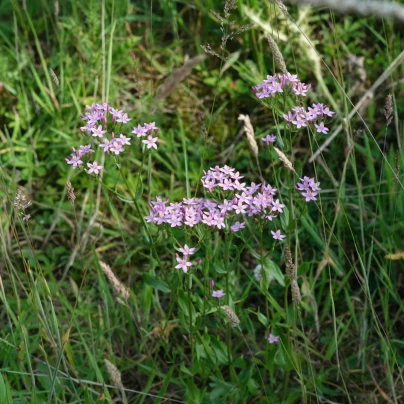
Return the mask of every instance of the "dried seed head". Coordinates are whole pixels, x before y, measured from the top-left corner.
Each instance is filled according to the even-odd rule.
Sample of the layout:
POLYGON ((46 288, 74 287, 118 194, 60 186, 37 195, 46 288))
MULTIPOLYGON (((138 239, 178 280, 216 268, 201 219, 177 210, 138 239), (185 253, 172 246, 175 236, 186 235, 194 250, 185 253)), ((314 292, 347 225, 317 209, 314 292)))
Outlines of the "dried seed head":
POLYGON ((235 313, 228 305, 225 305, 220 307, 226 316, 230 323, 234 328, 236 328, 240 329, 240 321, 236 314, 235 313))
POLYGON ((115 365, 110 362, 109 360, 105 359, 104 358, 104 362, 111 379, 112 384, 116 387, 122 390, 124 389, 124 387, 122 381, 121 374, 115 365))
POLYGON ((99 263, 103 272, 117 293, 124 299, 128 299, 130 295, 128 290, 126 286, 116 277, 109 265, 101 261, 99 263))
POLYGON ((285 250, 286 260, 286 274, 288 278, 292 281, 297 279, 297 273, 296 268, 293 262, 292 255, 289 246, 286 246, 285 250))
POLYGON ((236 9, 237 7, 237 0, 226 0, 223 11, 226 18, 227 18, 230 16, 231 10, 236 9))
POLYGON ((74 193, 74 189, 69 181, 66 182, 67 194, 68 198, 71 204, 74 205, 74 200, 75 202, 76 197, 74 193))
POLYGON ((299 303, 301 302, 301 298, 300 289, 298 284, 296 280, 292 280, 291 283, 292 298, 295 303, 299 303))
POLYGON ((286 17, 289 17, 289 15, 288 11, 286 7, 281 0, 274 0, 272 1, 276 4, 286 17))
POLYGON ((20 188, 19 190, 18 188, 14 202, 14 207, 19 210, 24 210, 31 205, 32 201, 31 200, 27 201, 27 198, 20 188))
POLYGON ((57 86, 59 86, 59 81, 55 73, 52 69, 49 68, 49 69, 52 79, 56 85, 57 86))
POLYGON ((283 152, 278 149, 279 148, 274 147, 274 149, 278 156, 281 161, 282 161, 286 168, 290 169, 292 171, 297 174, 294 168, 293 167, 292 163, 290 161, 283 152))
POLYGON ((258 156, 258 147, 254 134, 254 129, 250 121, 250 119, 248 115, 244 115, 240 114, 238 118, 238 120, 242 120, 244 123, 244 131, 245 131, 248 142, 253 152, 256 157, 258 156))
POLYGON ((210 44, 206 44, 208 45, 200 45, 203 50, 208 54, 210 54, 219 58, 220 59, 222 59, 222 56, 221 56, 211 48, 210 44))
POLYGON ((269 44, 269 46, 272 52, 276 63, 284 75, 288 73, 285 62, 283 56, 278 47, 277 44, 272 36, 268 33, 267 35, 267 39, 269 44))
POLYGON ((390 124, 393 118, 393 102, 392 95, 390 94, 386 97, 386 101, 384 109, 384 114, 388 125, 390 124))

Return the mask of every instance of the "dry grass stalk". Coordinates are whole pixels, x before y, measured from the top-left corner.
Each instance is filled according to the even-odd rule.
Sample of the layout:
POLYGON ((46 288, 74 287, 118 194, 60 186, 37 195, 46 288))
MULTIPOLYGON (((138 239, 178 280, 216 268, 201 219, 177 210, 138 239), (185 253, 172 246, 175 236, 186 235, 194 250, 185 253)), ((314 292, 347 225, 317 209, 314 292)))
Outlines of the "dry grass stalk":
POLYGON ((248 142, 256 158, 257 156, 258 158, 258 146, 256 140, 255 141, 254 129, 251 123, 249 116, 240 114, 238 118, 238 120, 242 120, 244 123, 244 131, 245 131, 248 142))
POLYGON ((374 1, 343 0, 288 0, 288 2, 312 6, 315 7, 325 7, 346 14, 354 13, 366 16, 375 16, 380 18, 395 19, 404 21, 404 7, 396 2, 374 1))
POLYGON ((228 305, 225 305, 220 307, 222 311, 223 311, 230 323, 234 328, 236 328, 240 329, 240 321, 236 314, 235 313, 228 305))
POLYGON ((269 45, 269 46, 272 52, 276 63, 279 68, 282 72, 283 74, 287 74, 288 73, 284 59, 282 53, 281 53, 277 44, 272 36, 268 32, 267 37, 267 38, 269 45))
POLYGON ((68 198, 71 204, 74 205, 74 200, 75 202, 76 197, 74 193, 74 189, 70 181, 68 181, 66 182, 67 194, 68 198))
POLYGON ((202 54, 194 57, 190 59, 181 67, 174 70, 165 80, 162 85, 158 90, 154 102, 156 103, 166 98, 177 86, 181 82, 188 76, 194 67, 202 62, 207 56, 202 54))
POLYGON ((122 298, 126 300, 128 299, 130 295, 129 291, 125 285, 116 277, 109 265, 101 261, 99 263, 103 272, 115 290, 122 298))
POLYGON ((391 122, 393 118, 393 102, 392 95, 390 94, 386 97, 386 101, 384 109, 384 113, 386 120, 388 126, 391 122))
POLYGON ((396 150, 395 159, 395 177, 396 183, 398 183, 400 167, 399 162, 399 150, 396 150))
POLYGON ((57 86, 59 86, 59 81, 55 73, 52 69, 49 69, 52 79, 56 85, 57 86))
POLYGON ((282 151, 275 147, 274 148, 274 149, 278 156, 281 161, 282 161, 286 168, 290 169, 292 171, 296 174, 297 174, 291 162, 282 151))

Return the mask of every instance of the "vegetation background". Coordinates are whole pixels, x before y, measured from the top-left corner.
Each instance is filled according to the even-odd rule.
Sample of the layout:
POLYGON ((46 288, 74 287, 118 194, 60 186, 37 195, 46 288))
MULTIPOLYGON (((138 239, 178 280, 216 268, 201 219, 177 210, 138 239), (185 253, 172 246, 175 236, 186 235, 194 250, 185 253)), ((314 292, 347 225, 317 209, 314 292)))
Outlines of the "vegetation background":
MULTIPOLYGON (((404 278, 403 121, 404 108, 403 23, 380 18, 342 15, 329 9, 289 6, 286 16, 275 2, 267 0, 239 0, 228 21, 220 21, 216 13, 223 13, 223 1, 32 0, 0 0, 0 187, 1 205, 0 228, 0 403, 186 402, 191 403, 254 402, 399 403, 404 401, 404 278), (271 251, 265 272, 278 275, 267 287, 271 295, 269 317, 263 314, 266 295, 261 293, 253 274, 258 262, 255 251, 243 250, 233 277, 235 310, 243 330, 231 329, 233 372, 229 371, 225 318, 214 312, 206 316, 190 336, 183 323, 187 299, 180 289, 171 292, 162 281, 162 270, 150 252, 151 248, 118 170, 108 166, 104 174, 105 188, 86 173, 71 170, 64 159, 82 140, 80 117, 87 105, 104 101, 129 113, 134 124, 155 121, 161 129, 159 148, 148 165, 142 166, 143 190, 139 203, 142 214, 147 214, 150 198, 160 195, 177 201, 198 191, 201 169, 227 164, 245 174, 249 181, 259 181, 258 165, 242 130, 239 114, 249 114, 260 147, 259 161, 263 177, 269 182, 281 179, 282 163, 264 147, 259 138, 278 129, 272 115, 255 97, 250 88, 278 70, 266 38, 269 33, 277 42, 289 71, 313 86, 311 102, 323 102, 338 114, 330 126, 330 136, 341 125, 342 130, 312 163, 308 160, 328 137, 313 145, 304 133, 286 150, 296 169, 321 180, 321 205, 312 204, 301 218, 292 249, 296 252, 302 303, 293 305, 289 284, 283 277, 285 262, 284 245, 279 244, 271 251), (107 263, 117 278, 130 290, 130 298, 124 302, 108 280, 101 262, 107 263), (19 188, 33 204, 24 210, 31 217, 26 222, 14 203, 19 188), (387 125, 384 109, 387 94, 393 94, 393 121, 387 125), (72 181, 76 198, 74 206, 67 200, 66 181, 72 181), (268 344, 269 331, 281 336, 281 344, 268 344), (223 35, 233 31, 240 31, 224 42, 223 35), (107 190, 118 186, 120 197, 107 190), (201 49, 210 45, 210 54, 201 49)), ((142 155, 133 146, 122 161, 124 175, 131 187, 136 187, 142 155)), ((175 271, 173 240, 164 237, 156 244, 164 270, 175 271)), ((206 289, 195 281, 192 302, 198 308, 206 289)))

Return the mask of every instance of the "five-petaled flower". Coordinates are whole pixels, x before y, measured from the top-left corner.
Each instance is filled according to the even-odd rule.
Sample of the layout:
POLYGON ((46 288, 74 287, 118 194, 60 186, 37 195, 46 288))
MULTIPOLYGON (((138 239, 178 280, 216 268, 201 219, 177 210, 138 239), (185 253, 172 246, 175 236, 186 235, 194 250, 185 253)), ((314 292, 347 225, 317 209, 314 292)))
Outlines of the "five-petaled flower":
POLYGON ((280 341, 280 337, 278 336, 274 336, 271 332, 268 338, 267 338, 269 343, 271 344, 275 343, 279 343, 280 341))
POLYGON ((316 124, 314 125, 316 128, 318 133, 322 133, 327 134, 329 130, 328 128, 324 126, 324 122, 320 122, 320 124, 316 124))
POLYGON ((212 293, 212 297, 219 298, 223 297, 226 293, 223 292, 223 290, 219 290, 217 291, 213 291, 212 293))
POLYGON ((186 260, 189 257, 185 256, 182 259, 177 253, 176 257, 177 263, 178 261, 178 265, 175 266, 175 268, 182 269, 184 273, 187 273, 188 269, 188 268, 192 266, 192 263, 186 260))
POLYGON ((274 239, 282 241, 286 236, 281 234, 280 231, 280 230, 275 231, 277 232, 271 231, 271 232, 274 239))
POLYGON ((268 147, 270 142, 271 143, 272 143, 276 141, 276 136, 272 134, 273 135, 267 135, 267 136, 262 138, 262 140, 268 147))
POLYGON ((158 140, 158 137, 154 137, 153 139, 152 135, 149 135, 147 139, 148 140, 143 140, 142 142, 147 145, 147 149, 154 148, 157 150, 157 146, 156 144, 158 140))
POLYGON ((99 165, 98 164, 95 160, 93 164, 89 163, 87 163, 87 166, 91 168, 87 171, 89 175, 90 174, 94 172, 95 174, 99 174, 99 170, 103 169, 103 166, 99 165))
POLYGON ((183 256, 193 255, 195 251, 195 248, 191 248, 186 244, 185 243, 184 247, 179 249, 179 251, 183 253, 185 255, 183 256))

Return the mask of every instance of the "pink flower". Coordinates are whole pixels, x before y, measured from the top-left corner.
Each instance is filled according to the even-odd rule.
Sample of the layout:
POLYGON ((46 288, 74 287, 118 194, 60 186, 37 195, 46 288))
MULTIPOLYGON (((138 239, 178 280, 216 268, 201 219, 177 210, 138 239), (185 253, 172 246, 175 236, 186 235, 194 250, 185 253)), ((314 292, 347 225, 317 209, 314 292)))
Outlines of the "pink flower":
POLYGON ((130 138, 128 138, 122 134, 120 134, 120 136, 119 141, 120 141, 122 145, 130 145, 130 142, 128 142, 132 139, 130 138))
POLYGON ((142 137, 147 135, 147 128, 144 127, 139 124, 137 128, 134 127, 132 131, 132 133, 137 135, 138 138, 142 137))
POLYGON ((67 164, 71 164, 73 165, 73 169, 75 169, 80 166, 84 162, 79 158, 81 157, 75 154, 72 154, 70 159, 68 158, 66 158, 66 160, 67 164))
POLYGON ((102 130, 102 125, 99 125, 98 128, 93 128, 91 129, 93 134, 91 135, 94 137, 101 137, 102 139, 103 135, 103 134, 107 132, 106 130, 102 130))
POLYGON ((269 143, 272 143, 276 141, 276 136, 272 134, 273 135, 267 135, 267 136, 262 138, 261 140, 268 146, 269 146, 269 143))
POLYGON ((236 222, 235 224, 231 226, 231 230, 234 232, 236 232, 245 227, 245 222, 239 223, 241 222, 236 222))
POLYGON ((185 255, 183 256, 193 255, 195 251, 195 248, 191 248, 186 244, 185 243, 184 247, 179 249, 179 251, 183 253, 185 255))
POLYGON ((277 240, 282 241, 286 236, 281 234, 280 231, 280 230, 275 231, 277 232, 271 231, 273 238, 277 240))
POLYGON ((271 332, 268 338, 267 338, 269 343, 271 344, 275 343, 279 343, 280 341, 279 342, 280 337, 278 336, 274 336, 271 332))
POLYGON ((148 140, 143 140, 142 142, 147 145, 147 149, 154 148, 157 150, 157 146, 156 144, 158 140, 158 137, 153 138, 150 134, 147 139, 148 140))
POLYGON ((91 146, 90 144, 86 146, 80 145, 80 154, 82 155, 87 154, 89 154, 95 151, 92 148, 91 150, 91 146))
POLYGON ((327 134, 329 130, 328 128, 324 126, 324 122, 320 122, 320 124, 319 125, 315 124, 315 126, 317 130, 318 133, 322 133, 327 134))
POLYGON ((217 291, 213 291, 212 293, 212 297, 219 298, 223 297, 226 293, 223 292, 223 290, 219 290, 217 291))
POLYGON ((117 115, 116 122, 125 123, 126 123, 133 119, 132 118, 128 118, 128 114, 127 113, 123 113, 118 116, 117 115))
POLYGON ((283 207, 284 209, 285 205, 280 203, 278 198, 274 203, 273 201, 272 211, 279 211, 277 212, 282 213, 283 211, 283 207))
POLYGON ((311 200, 313 200, 314 201, 318 199, 316 198, 317 192, 314 192, 310 190, 305 191, 307 192, 302 192, 302 196, 304 196, 307 203, 308 202, 311 200))
POLYGON ((96 160, 93 164, 89 163, 87 163, 87 166, 91 168, 87 171, 89 175, 90 174, 94 172, 95 174, 99 174, 99 170, 103 169, 103 166, 98 165, 96 160))
POLYGON ((185 274, 188 270, 189 269, 187 268, 192 266, 192 263, 188 261, 187 260, 187 256, 184 256, 182 259, 177 253, 176 258, 178 265, 175 266, 175 268, 181 268, 185 274))

